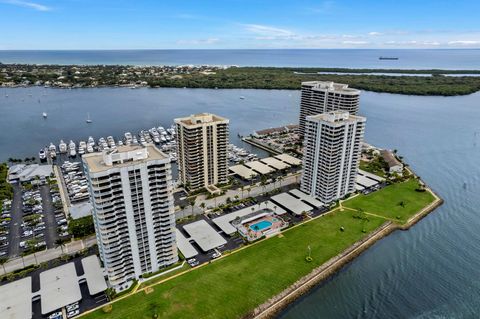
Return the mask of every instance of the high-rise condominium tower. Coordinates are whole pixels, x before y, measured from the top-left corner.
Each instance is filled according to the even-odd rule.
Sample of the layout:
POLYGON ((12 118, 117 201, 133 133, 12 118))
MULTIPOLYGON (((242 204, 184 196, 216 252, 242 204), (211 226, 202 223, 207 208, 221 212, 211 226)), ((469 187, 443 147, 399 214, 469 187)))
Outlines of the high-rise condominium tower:
POLYGON ((299 128, 299 134, 303 137, 305 129, 305 121, 307 116, 315 115, 338 110, 348 111, 350 114, 355 115, 358 113, 360 91, 355 89, 349 88, 347 84, 343 84, 331 82, 315 81, 308 82, 302 82, 300 111, 299 128))
POLYGON ((228 182, 228 152, 227 148, 229 139, 229 120, 225 118, 212 114, 206 113, 202 113, 187 117, 175 119, 177 134, 177 147, 179 174, 180 181, 190 190, 196 190, 202 188, 224 183, 228 182))
POLYGON ((175 235, 175 222, 171 178, 171 169, 169 157, 153 146, 120 146, 116 150, 100 153, 85 154, 82 159, 88 182, 93 208, 93 216, 100 255, 106 270, 110 286, 119 290, 127 288, 131 283, 133 279, 137 279, 144 273, 152 272, 175 263, 178 259, 175 235))
POLYGON ((305 123, 303 167, 301 186, 302 191, 316 197, 324 203, 330 203, 345 196, 355 190, 355 180, 360 159, 366 119, 363 117, 351 115, 347 112, 341 111, 334 111, 326 113, 307 117, 305 123))

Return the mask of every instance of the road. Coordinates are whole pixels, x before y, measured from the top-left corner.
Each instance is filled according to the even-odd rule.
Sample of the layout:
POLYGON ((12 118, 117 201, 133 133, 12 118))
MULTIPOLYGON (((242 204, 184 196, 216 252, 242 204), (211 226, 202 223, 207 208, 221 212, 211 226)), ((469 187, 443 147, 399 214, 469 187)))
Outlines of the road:
POLYGON ((18 184, 13 184, 13 192, 14 192, 11 210, 11 221, 9 231, 9 254, 10 258, 13 257, 19 256, 20 252, 19 244, 21 240, 21 224, 23 220, 22 205, 22 187, 18 184))
POLYGON ((0 275, 5 274, 4 269, 8 273, 16 270, 21 269, 27 266, 44 262, 54 259, 58 258, 64 254, 73 254, 86 248, 97 244, 95 234, 83 240, 79 240, 68 243, 63 247, 49 249, 25 256, 12 259, 5 264, 3 269, 3 267, 0 268, 0 275))
POLYGON ((48 249, 55 247, 55 242, 58 237, 57 230, 57 222, 56 224, 54 209, 50 192, 50 187, 47 185, 43 185, 39 188, 42 200, 43 211, 44 217, 43 217, 45 224, 46 228, 44 230, 46 244, 48 249))

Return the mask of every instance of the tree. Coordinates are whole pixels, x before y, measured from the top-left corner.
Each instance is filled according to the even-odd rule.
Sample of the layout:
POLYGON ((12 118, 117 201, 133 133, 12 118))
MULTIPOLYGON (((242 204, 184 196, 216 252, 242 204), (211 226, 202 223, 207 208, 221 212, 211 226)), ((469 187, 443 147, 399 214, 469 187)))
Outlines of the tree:
POLYGON ((56 247, 60 247, 61 249, 62 254, 63 256, 64 252, 63 248, 65 247, 65 243, 64 240, 63 240, 59 238, 55 240, 55 245, 56 247))
POLYGON ((261 176, 261 181, 260 183, 262 187, 263 192, 265 192, 265 190, 267 182, 267 177, 264 175, 261 176))
POLYGON ((201 202, 203 203, 200 203, 199 207, 202 208, 203 212, 204 213, 205 213, 205 209, 206 205, 205 202, 201 202))
POLYGON ((245 186, 242 184, 240 187, 241 191, 241 195, 242 199, 244 198, 243 194, 244 196, 244 192, 245 186))
POLYGON ((5 275, 7 273, 5 267, 5 265, 8 261, 8 257, 1 257, 0 260, 0 265, 2 265, 4 272, 5 275))

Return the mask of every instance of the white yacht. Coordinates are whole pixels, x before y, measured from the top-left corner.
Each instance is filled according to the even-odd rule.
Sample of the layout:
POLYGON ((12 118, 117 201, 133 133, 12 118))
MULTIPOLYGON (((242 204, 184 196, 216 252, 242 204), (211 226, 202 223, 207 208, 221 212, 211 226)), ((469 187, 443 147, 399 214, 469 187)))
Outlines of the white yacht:
POLYGON ((87 147, 87 152, 90 153, 94 152, 93 146, 90 144, 88 144, 87 147))
POLYGON ((124 145, 122 140, 118 140, 117 145, 119 146, 123 146, 124 145))
POLYGON ((107 139, 108 145, 111 149, 114 145, 115 147, 115 141, 113 137, 112 136, 108 136, 107 139))
POLYGON ((76 147, 75 143, 71 140, 70 139, 69 148, 69 154, 71 157, 75 157, 76 155, 76 147))
POLYGON ((80 141, 79 143, 78 154, 81 155, 85 154, 85 153, 87 146, 86 142, 84 141, 80 141))
POLYGON ((48 113, 44 112, 42 114, 43 118, 45 118, 46 119, 48 115, 46 114, 48 113))
POLYGON ((86 123, 90 124, 88 123, 92 123, 92 120, 90 119, 90 115, 91 114, 87 113, 87 116, 86 123))
POLYGON ((132 142, 135 146, 136 145, 138 144, 138 140, 136 136, 133 136, 132 142))
POLYGON ((56 146, 52 143, 51 142, 48 148, 49 151, 55 151, 56 153, 56 146))
POLYGON ((67 152, 67 144, 62 140, 60 140, 59 147, 59 152, 62 153, 62 154, 67 152))
POLYGON ((94 144, 95 146, 95 141, 93 137, 91 136, 89 136, 88 141, 88 145, 91 145, 93 149, 94 144))
POLYGON ((42 161, 44 161, 46 158, 46 154, 44 149, 41 149, 38 154, 39 155, 39 159, 42 161))

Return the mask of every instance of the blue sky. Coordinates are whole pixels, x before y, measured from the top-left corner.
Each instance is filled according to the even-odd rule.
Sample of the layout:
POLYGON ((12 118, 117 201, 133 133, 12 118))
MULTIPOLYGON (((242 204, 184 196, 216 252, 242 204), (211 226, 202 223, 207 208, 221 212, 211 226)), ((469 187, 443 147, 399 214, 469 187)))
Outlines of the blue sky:
POLYGON ((0 49, 160 49, 277 48, 480 48, 480 1, 462 0, 453 1, 433 0, 378 0, 334 1, 280 0, 226 0, 220 1, 198 0, 169 1, 165 0, 152 1, 102 0, 0 0, 0 49))

